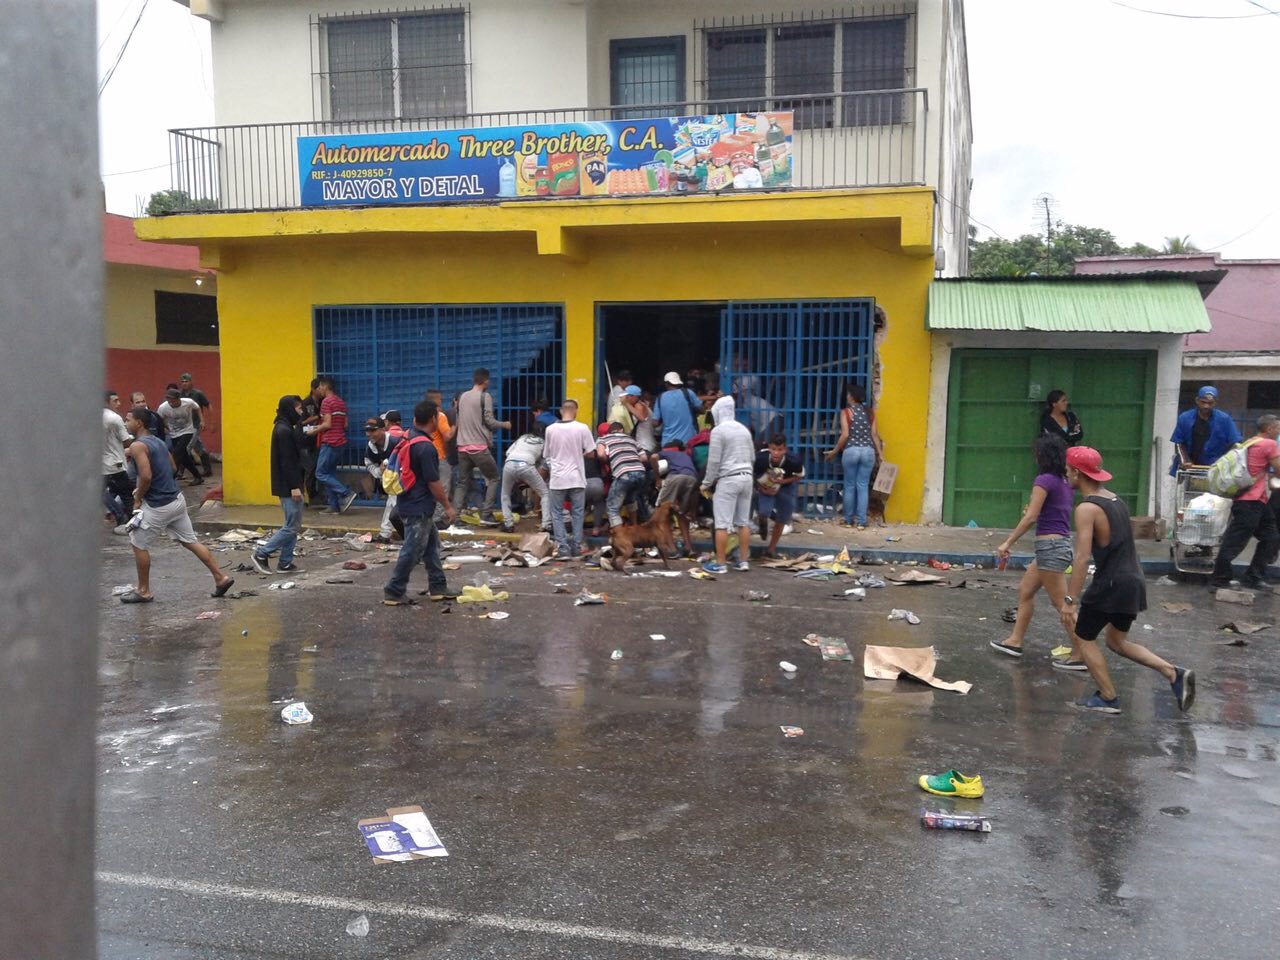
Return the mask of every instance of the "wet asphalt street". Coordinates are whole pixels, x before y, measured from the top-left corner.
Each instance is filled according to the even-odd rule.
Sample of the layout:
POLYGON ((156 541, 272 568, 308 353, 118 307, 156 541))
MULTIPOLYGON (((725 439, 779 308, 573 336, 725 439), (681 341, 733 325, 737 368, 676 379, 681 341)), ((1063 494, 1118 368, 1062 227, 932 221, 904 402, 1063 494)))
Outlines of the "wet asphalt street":
MULTIPOLYGON (((125 608, 109 596, 111 586, 132 582, 132 555, 120 537, 103 547, 98 866, 102 958, 302 958, 765 958, 1274 958, 1280 840, 1280 630, 1272 627, 1233 647, 1219 625, 1234 618, 1274 621, 1280 597, 1265 595, 1252 609, 1215 603, 1201 586, 1151 586, 1151 607, 1132 636, 1199 673, 1198 703, 1183 717, 1157 674, 1111 656, 1124 715, 1084 715, 1066 702, 1087 692, 1088 677, 1051 670, 1046 653, 1062 636, 1043 598, 1021 663, 989 651, 1018 574, 986 572, 987 589, 902 586, 870 591, 865 603, 833 598, 849 581, 811 582, 761 568, 708 581, 620 576, 571 564, 495 577, 512 599, 489 607, 382 607, 386 565, 347 574, 354 584, 325 585, 343 561, 393 554, 340 552, 340 544, 308 542, 297 589, 273 592, 252 572, 235 576, 258 596, 211 601, 209 577, 190 555, 167 543, 154 553, 155 604, 125 608), (422 804, 448 850, 449 858, 375 866, 355 822, 406 804, 422 804), (863 680, 860 654, 865 643, 938 647, 940 677, 974 683, 967 697, 913 683, 863 680), (918 774, 952 768, 983 774, 988 794, 979 801, 928 797, 915 786, 918 774), (990 835, 922 830, 923 806, 989 815, 990 835), (856 662, 825 662, 800 639, 810 631, 848 639, 856 662), (281 700, 304 698, 316 721, 291 728, 280 721, 281 700), (554 583, 608 592, 608 605, 577 607, 554 583), (892 606, 916 611, 920 626, 885 619, 892 606), (362 913, 371 926, 365 939, 344 931, 362 913), (743 589, 769 590, 768 605, 742 600, 743 589), (1166 613, 1162 603, 1192 601, 1191 613, 1166 613), (779 724, 803 726, 803 738, 784 739, 779 724), (485 608, 510 612, 502 622, 478 618, 485 608), (792 680, 777 668, 783 658, 800 666, 792 680)), ((456 589, 484 569, 469 564, 449 575, 456 589)), ((249 555, 229 550, 218 557, 233 566, 249 555)))

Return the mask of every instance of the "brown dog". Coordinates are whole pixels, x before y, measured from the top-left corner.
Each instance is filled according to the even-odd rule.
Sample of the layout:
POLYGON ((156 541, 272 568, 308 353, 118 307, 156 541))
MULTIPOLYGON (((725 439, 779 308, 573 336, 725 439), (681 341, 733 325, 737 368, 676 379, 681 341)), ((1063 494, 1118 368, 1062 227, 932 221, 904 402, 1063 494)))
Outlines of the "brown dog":
POLYGON ((624 573, 626 563, 637 548, 657 547, 665 568, 670 569, 667 555, 676 556, 676 550, 671 523, 671 515, 675 504, 668 502, 658 506, 648 521, 642 524, 625 524, 611 528, 610 535, 611 554, 614 569, 624 573))

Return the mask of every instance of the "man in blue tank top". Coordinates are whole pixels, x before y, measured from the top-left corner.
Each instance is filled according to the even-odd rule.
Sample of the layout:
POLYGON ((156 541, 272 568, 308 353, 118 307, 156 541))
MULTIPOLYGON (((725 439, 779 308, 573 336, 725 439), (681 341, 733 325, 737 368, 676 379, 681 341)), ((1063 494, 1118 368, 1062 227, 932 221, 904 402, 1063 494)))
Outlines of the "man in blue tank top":
POLYGON ((1195 698, 1195 673, 1164 660, 1146 648, 1127 639, 1137 614, 1146 609, 1145 582, 1133 538, 1129 513, 1122 499, 1102 486, 1113 476, 1102 468, 1102 456, 1093 448, 1078 446, 1067 450, 1067 479, 1082 496, 1075 513, 1076 535, 1073 570, 1061 616, 1064 627, 1074 632, 1080 654, 1098 687, 1094 694, 1075 702, 1076 706, 1097 712, 1120 714, 1120 702, 1104 658, 1095 641, 1105 627, 1107 647, 1123 657, 1159 672, 1170 684, 1180 710, 1188 710, 1195 698), (1095 567, 1093 579, 1081 597, 1091 557, 1095 567))
POLYGON ((126 449, 126 455, 136 466, 137 484, 133 494, 134 517, 130 522, 130 541, 133 547, 137 571, 137 585, 119 599, 129 605, 154 601, 149 585, 150 561, 149 547, 156 537, 166 532, 197 557, 209 570, 214 579, 214 597, 223 597, 234 583, 234 579, 224 574, 207 548, 199 543, 187 512, 187 506, 176 481, 172 457, 164 443, 150 433, 151 415, 144 407, 133 407, 125 419, 126 428, 135 439, 126 449))

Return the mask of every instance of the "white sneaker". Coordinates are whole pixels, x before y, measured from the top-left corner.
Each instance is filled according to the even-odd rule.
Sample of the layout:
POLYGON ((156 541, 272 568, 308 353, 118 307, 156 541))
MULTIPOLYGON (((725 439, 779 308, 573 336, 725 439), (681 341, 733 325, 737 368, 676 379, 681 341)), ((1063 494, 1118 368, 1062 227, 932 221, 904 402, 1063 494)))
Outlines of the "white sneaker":
POLYGON ((783 530, 783 536, 788 535, 792 533, 794 528, 792 524, 785 524, 783 530))
POLYGON ((113 534, 120 535, 127 535, 130 531, 129 525, 126 523, 117 525, 113 529, 113 534))
POLYGON ((750 568, 749 562, 744 560, 740 560, 733 565, 732 569, 736 572, 748 572, 750 568))

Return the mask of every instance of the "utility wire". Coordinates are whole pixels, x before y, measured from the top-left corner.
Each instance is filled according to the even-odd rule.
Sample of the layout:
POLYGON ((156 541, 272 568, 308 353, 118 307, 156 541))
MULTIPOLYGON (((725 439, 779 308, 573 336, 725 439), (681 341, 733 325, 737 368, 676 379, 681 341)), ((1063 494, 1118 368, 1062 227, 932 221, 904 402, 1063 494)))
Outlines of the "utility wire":
POLYGON ((1243 232, 1228 240, 1207 246, 1209 250, 1219 250, 1224 247, 1229 245, 1255 231, 1265 223, 1278 212, 1280 212, 1280 207, 1273 210, 1252 226, 1243 232))
POLYGON ((113 76, 123 57, 141 20, 149 5, 150 0, 145 0, 112 65, 106 73, 100 84, 98 92, 100 98, 113 76))
POLYGON ((102 38, 98 46, 98 53, 100 54, 110 38, 110 36, 124 19, 128 12, 130 4, 126 1, 122 6, 119 14, 108 30, 103 33, 102 38))
MULTIPOLYGON (((1134 6, 1117 0, 1109 0, 1112 4, 1132 11, 1147 14, 1184 19, 1203 20, 1237 20, 1250 19, 1270 15, 1280 15, 1275 11, 1263 8, 1266 12, 1260 13, 1224 16, 1218 15, 1194 14, 1186 14, 1157 10, 1134 6)), ((1245 0, 1251 4, 1252 0, 1245 0)), ((1259 4, 1252 4, 1259 7, 1259 4)))
POLYGON ((1245 2, 1263 11, 1267 14, 1275 16, 1280 16, 1280 10, 1275 10, 1264 5, 1256 0, 1245 0, 1245 2))

